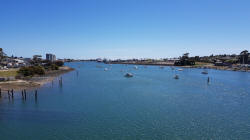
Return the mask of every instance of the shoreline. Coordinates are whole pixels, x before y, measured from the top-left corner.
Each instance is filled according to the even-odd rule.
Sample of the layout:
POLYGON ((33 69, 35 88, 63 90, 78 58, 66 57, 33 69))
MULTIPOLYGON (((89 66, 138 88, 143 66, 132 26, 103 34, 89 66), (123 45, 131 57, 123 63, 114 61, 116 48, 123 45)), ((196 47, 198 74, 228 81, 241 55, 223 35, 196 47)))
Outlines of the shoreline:
POLYGON ((247 70, 242 69, 244 68, 239 68, 233 67, 231 68, 227 66, 221 66, 207 65, 185 66, 176 66, 172 64, 168 63, 142 63, 130 62, 132 63, 128 62, 111 62, 107 64, 118 64, 133 65, 143 65, 147 66, 145 65, 150 66, 166 66, 175 67, 186 68, 190 68, 205 69, 203 68, 208 69, 220 70, 231 71, 246 72, 250 72, 250 71, 249 67, 247 70))
POLYGON ((45 75, 41 76, 35 76, 30 79, 20 79, 13 81, 0 82, 0 89, 2 90, 2 94, 4 92, 7 92, 9 90, 20 91, 25 89, 26 90, 33 90, 39 88, 48 83, 52 81, 57 77, 61 75, 69 72, 74 70, 74 69, 67 66, 62 66, 64 67, 60 67, 59 70, 51 71, 46 72, 45 75))

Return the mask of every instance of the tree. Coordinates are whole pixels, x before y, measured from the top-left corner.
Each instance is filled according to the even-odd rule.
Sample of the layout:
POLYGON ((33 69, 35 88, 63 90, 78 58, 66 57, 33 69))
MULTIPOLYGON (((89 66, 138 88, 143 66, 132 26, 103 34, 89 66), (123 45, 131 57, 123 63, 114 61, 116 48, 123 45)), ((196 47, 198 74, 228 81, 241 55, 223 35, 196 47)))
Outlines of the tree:
POLYGON ((200 61, 200 57, 199 56, 195 56, 194 59, 196 61, 200 61))
POLYGON ((240 55, 240 63, 243 64, 247 64, 248 62, 248 58, 249 54, 247 50, 245 50, 241 52, 240 55))
POLYGON ((189 57, 189 53, 185 53, 185 55, 184 53, 182 57, 180 57, 180 60, 176 62, 175 61, 175 65, 180 66, 191 65, 195 65, 195 61, 190 59, 189 57))
POLYGON ((18 74, 19 74, 25 77, 29 76, 38 75, 44 75, 45 73, 45 71, 43 67, 41 66, 30 66, 28 67, 23 67, 18 70, 18 74))
POLYGON ((183 53, 182 59, 188 59, 189 57, 189 53, 185 53, 184 55, 183 53))
POLYGON ((4 53, 2 48, 0 48, 0 61, 2 61, 2 59, 6 57, 6 54, 4 53))
POLYGON ((64 64, 64 62, 62 61, 56 61, 55 64, 56 65, 59 67, 63 66, 64 64))

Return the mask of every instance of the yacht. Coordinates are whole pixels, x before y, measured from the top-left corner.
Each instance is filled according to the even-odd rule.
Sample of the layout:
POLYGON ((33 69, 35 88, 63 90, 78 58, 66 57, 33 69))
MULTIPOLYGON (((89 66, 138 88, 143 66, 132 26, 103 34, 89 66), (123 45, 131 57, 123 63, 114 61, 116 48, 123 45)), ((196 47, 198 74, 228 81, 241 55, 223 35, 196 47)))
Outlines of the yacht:
POLYGON ((133 74, 131 73, 126 73, 124 76, 128 78, 133 77, 133 74))
POLYGON ((206 71, 204 71, 200 73, 204 74, 208 74, 208 72, 206 71))
POLYGON ((175 74, 174 79, 179 79, 179 77, 180 76, 176 75, 175 74))

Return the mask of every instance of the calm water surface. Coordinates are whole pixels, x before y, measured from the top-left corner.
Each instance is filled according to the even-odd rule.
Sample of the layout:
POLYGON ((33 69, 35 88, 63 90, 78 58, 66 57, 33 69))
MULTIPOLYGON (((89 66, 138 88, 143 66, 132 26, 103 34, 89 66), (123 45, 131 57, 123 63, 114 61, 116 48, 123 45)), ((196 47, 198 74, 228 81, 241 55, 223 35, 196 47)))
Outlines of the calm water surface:
POLYGON ((100 63, 84 62, 66 64, 77 69, 79 74, 75 71, 63 75, 63 87, 58 86, 58 79, 55 80, 53 85, 49 83, 38 90, 38 98, 37 103, 34 98, 34 91, 30 92, 25 103, 21 98, 18 92, 13 101, 6 96, 0 99, 0 139, 3 140, 75 140, 87 139, 94 140, 103 140, 120 139, 124 140, 133 139, 149 140, 156 139, 162 140, 166 139, 177 140, 189 139, 200 140, 208 140, 212 139, 227 140, 231 139, 250 140, 250 73, 213 70, 208 70, 209 74, 205 75, 201 75, 202 69, 186 69, 176 72, 167 67, 161 69, 156 66, 139 66, 138 70, 133 69, 133 65, 107 65, 100 63), (129 71, 135 75, 133 78, 126 78, 122 75, 129 71), (172 79, 175 73, 181 75, 179 80, 172 79), (211 82, 208 86, 207 81, 208 75, 211 82), (110 70, 104 71, 105 66, 110 70), (102 66, 102 69, 96 66, 102 66))

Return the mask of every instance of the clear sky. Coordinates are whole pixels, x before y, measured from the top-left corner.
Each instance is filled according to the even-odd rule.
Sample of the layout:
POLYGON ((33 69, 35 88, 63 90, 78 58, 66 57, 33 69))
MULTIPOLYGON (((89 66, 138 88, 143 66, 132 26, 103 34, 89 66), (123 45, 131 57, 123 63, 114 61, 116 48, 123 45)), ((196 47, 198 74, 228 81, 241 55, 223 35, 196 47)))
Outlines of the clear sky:
POLYGON ((250 0, 0 0, 0 48, 2 47, 8 55, 12 54, 18 56, 30 57, 34 54, 54 53, 61 58, 95 58, 99 57, 104 58, 159 58, 176 57, 181 55, 186 52, 189 52, 191 56, 216 54, 233 53, 237 54, 244 49, 250 50, 250 0))

